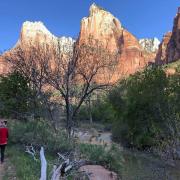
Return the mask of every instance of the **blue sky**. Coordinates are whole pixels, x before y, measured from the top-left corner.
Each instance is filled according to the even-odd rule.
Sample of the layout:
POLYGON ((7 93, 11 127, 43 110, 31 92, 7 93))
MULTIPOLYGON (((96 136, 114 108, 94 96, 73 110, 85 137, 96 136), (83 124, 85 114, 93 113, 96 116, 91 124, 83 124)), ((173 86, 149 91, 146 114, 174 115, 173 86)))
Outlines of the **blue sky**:
POLYGON ((173 19, 177 11, 177 7, 180 6, 180 0, 1 0, 0 5, 0 50, 4 50, 9 49, 15 44, 18 39, 22 23, 27 20, 30 21, 42 21, 51 32, 57 36, 61 36, 63 35, 68 36, 77 37, 80 29, 80 21, 84 16, 88 16, 89 12, 89 6, 94 2, 101 6, 109 11, 119 19, 125 28, 139 38, 149 37, 147 38, 156 37, 162 39, 163 34, 168 31, 172 29, 173 19))

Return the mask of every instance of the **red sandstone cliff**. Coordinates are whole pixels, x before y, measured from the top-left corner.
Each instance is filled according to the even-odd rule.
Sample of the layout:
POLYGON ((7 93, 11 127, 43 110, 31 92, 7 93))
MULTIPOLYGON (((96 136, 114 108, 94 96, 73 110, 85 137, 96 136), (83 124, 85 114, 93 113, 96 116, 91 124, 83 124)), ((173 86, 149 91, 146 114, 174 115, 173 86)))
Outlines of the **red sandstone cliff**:
POLYGON ((156 63, 159 64, 163 64, 170 63, 172 62, 180 59, 180 7, 179 7, 175 18, 174 19, 174 23, 172 32, 169 32, 164 36, 162 41, 159 47, 159 49, 156 58, 156 63))
POLYGON ((81 24, 80 34, 78 39, 79 43, 86 42, 89 37, 91 36, 96 39, 97 39, 102 42, 104 47, 112 51, 120 52, 119 53, 119 61, 118 66, 115 73, 114 80, 121 78, 130 74, 132 74, 141 69, 145 67, 148 63, 154 59, 154 54, 151 54, 144 51, 144 50, 139 43, 138 39, 130 33, 125 29, 122 26, 118 19, 116 18, 110 13, 101 8, 94 4, 90 7, 90 12, 89 17, 86 17, 82 19, 81 24))
POLYGON ((156 57, 156 63, 160 65, 163 64, 167 63, 167 48, 171 38, 172 34, 172 32, 170 32, 166 33, 163 37, 163 39, 159 46, 159 47, 156 57))
POLYGON ((9 63, 10 62, 8 62, 4 60, 3 56, 0 56, 0 75, 5 75, 11 71, 11 67, 9 63))

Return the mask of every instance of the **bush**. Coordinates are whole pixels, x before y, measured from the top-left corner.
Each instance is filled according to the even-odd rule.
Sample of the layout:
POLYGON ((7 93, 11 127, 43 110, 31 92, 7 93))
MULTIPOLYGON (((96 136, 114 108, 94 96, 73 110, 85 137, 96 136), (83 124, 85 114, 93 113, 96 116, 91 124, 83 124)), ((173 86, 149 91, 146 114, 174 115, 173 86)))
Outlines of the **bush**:
POLYGON ((23 76, 21 73, 15 71, 7 76, 1 76, 0 79, 0 115, 7 118, 20 119, 26 120, 29 117, 34 116, 35 118, 45 116, 50 119, 49 115, 49 111, 47 111, 47 106, 51 105, 49 100, 51 96, 51 92, 45 92, 38 93, 36 87, 32 88, 32 84, 28 78, 23 76))
POLYGON ((148 147, 157 146, 167 139, 167 138, 172 139, 176 136, 178 132, 177 128, 179 127, 179 104, 180 80, 179 75, 175 75, 171 77, 167 77, 165 73, 162 69, 158 68, 149 68, 141 72, 139 72, 131 76, 127 79, 120 82, 117 87, 112 90, 109 95, 109 99, 118 117, 115 122, 113 128, 113 137, 117 140, 122 142, 128 145, 143 149, 148 147))
POLYGON ((108 149, 104 146, 98 145, 84 144, 80 144, 79 146, 79 150, 82 155, 86 159, 96 162, 96 163, 101 165, 120 174, 122 166, 122 160, 123 162, 122 156, 119 149, 114 145, 109 149, 108 149))
POLYGON ((30 109, 30 97, 32 93, 32 90, 29 88, 28 83, 29 83, 27 78, 26 78, 19 73, 18 72, 14 72, 11 74, 8 75, 10 76, 1 77, 0 82, 0 113, 2 116, 9 117, 17 117, 17 115, 25 113, 30 109))
MULTIPOLYGON (((105 97, 100 100, 98 100, 92 103, 91 106, 91 114, 93 122, 97 122, 112 123, 112 122, 114 119, 115 112, 114 111, 111 104, 108 101, 106 97, 105 97)), ((79 113, 78 114, 77 119, 81 121, 88 120, 90 119, 90 113, 88 107, 84 106, 82 106, 79 113)))

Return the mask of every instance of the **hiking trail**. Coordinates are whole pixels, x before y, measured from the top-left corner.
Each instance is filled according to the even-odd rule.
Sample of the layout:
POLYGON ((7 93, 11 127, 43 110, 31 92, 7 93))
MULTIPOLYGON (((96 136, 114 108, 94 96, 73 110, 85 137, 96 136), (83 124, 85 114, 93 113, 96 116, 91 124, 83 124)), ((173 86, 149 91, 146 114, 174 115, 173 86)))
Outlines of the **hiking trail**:
POLYGON ((5 164, 0 164, 0 180, 3 180, 4 174, 4 168, 5 164))
POLYGON ((0 164, 0 180, 3 180, 4 176, 5 177, 9 180, 17 180, 16 176, 15 175, 15 171, 13 166, 9 161, 7 158, 3 164, 0 164))

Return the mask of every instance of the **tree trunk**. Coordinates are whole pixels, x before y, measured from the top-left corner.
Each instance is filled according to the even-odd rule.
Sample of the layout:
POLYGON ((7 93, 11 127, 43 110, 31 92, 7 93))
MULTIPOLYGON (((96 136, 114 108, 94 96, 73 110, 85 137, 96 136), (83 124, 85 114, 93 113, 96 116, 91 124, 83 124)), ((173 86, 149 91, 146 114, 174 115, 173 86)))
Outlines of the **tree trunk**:
POLYGON ((54 120, 51 108, 49 104, 48 103, 47 99, 45 99, 47 109, 49 113, 50 117, 53 127, 53 128, 56 134, 57 130, 56 125, 56 121, 54 120))
POLYGON ((89 119, 91 125, 93 123, 92 114, 91 104, 91 100, 89 96, 88 101, 88 107, 89 119))
POLYGON ((71 133, 72 123, 72 119, 70 109, 70 105, 68 99, 66 101, 66 127, 69 139, 71 138, 71 133))

